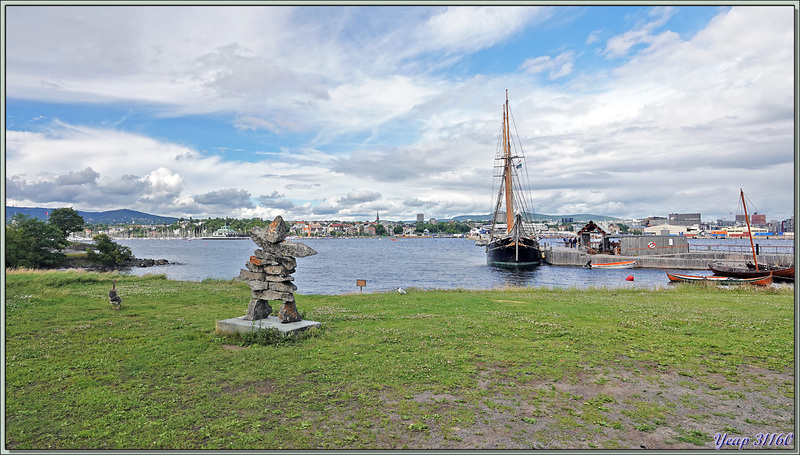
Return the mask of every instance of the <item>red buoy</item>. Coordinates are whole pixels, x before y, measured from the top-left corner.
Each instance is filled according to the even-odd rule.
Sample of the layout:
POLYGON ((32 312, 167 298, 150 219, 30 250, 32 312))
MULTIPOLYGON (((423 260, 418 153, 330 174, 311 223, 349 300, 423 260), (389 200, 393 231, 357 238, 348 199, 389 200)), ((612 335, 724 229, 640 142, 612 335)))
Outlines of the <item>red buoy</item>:
POLYGON ((634 276, 632 275, 630 275, 626 277, 626 281, 634 281, 634 276))

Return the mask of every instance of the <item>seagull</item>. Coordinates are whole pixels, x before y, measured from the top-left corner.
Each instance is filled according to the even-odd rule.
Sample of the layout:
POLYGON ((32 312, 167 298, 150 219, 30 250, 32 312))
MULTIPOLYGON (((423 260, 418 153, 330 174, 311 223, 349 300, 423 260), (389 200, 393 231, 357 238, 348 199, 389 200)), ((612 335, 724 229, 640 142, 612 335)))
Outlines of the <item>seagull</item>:
POLYGON ((403 294, 408 294, 407 292, 400 287, 398 287, 397 290, 398 293, 403 294))

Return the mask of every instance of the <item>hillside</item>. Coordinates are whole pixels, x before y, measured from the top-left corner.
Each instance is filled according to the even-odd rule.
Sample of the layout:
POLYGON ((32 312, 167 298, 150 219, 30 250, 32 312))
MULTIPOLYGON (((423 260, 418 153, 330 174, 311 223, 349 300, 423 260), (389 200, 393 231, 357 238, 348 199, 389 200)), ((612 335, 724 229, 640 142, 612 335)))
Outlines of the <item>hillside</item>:
MULTIPOLYGON (((127 209, 120 209, 111 211, 97 212, 91 212, 78 210, 78 214, 84 218, 85 223, 90 224, 107 224, 111 225, 122 224, 137 224, 142 225, 171 224, 178 220, 178 218, 155 215, 145 213, 127 209)), ((5 220, 7 224, 15 214, 19 213, 42 220, 46 220, 48 212, 52 212, 55 208, 8 207, 7 207, 6 208, 5 220)))

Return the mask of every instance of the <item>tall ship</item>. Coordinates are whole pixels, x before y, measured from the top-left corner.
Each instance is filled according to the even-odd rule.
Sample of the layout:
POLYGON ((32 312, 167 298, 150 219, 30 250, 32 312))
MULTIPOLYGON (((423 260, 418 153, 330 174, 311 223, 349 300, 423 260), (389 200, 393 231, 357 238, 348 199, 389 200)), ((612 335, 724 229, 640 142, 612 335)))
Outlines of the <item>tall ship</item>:
POLYGON ((522 148, 517 136, 512 140, 511 130, 512 118, 506 89, 506 99, 503 108, 503 125, 495 156, 494 165, 495 173, 493 194, 497 194, 492 219, 491 237, 486 247, 487 263, 496 266, 519 267, 535 266, 540 264, 541 258, 539 239, 533 228, 528 192, 529 180, 522 148))

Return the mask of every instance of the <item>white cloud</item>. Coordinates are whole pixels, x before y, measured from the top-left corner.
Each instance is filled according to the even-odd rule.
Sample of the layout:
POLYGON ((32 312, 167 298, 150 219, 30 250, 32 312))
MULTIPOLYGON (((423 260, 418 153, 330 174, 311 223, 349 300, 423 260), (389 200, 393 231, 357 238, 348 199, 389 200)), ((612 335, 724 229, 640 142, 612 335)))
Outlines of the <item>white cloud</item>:
POLYGON ((674 9, 670 7, 658 7, 652 9, 650 15, 653 19, 638 26, 634 29, 613 37, 608 40, 604 54, 611 58, 627 55, 633 47, 641 44, 652 45, 662 39, 662 36, 654 35, 655 30, 665 25, 674 12, 674 9))
POLYGON ((532 74, 535 74, 547 71, 549 80, 554 80, 568 75, 572 73, 574 62, 573 52, 564 52, 553 58, 549 56, 542 56, 526 60, 519 68, 532 74))
POLYGON ((176 196, 181 192, 183 185, 183 179, 179 174, 175 173, 164 167, 161 167, 152 171, 145 179, 149 184, 149 192, 142 197, 156 199, 171 198, 176 196))
MULTIPOLYGON (((126 207, 162 214, 225 216, 231 213, 344 218, 380 208, 382 216, 407 219, 419 210, 438 217, 487 212, 491 206, 492 155, 499 128, 503 88, 509 88, 514 117, 532 168, 537 212, 610 211, 623 215, 677 211, 717 211, 729 200, 722 195, 747 182, 767 192, 778 186, 792 188, 794 125, 794 8, 738 7, 726 9, 693 36, 683 37, 669 26, 678 8, 656 8, 629 29, 605 41, 606 66, 595 71, 585 63, 585 49, 554 45, 501 63, 475 51, 525 47, 517 39, 556 14, 558 9, 525 7, 370 8, 200 7, 31 8, 11 6, 8 15, 7 93, 17 100, 72 101, 114 103, 124 98, 132 116, 155 110, 163 117, 212 113, 239 133, 230 145, 221 140, 207 150, 229 149, 220 157, 174 139, 148 137, 133 129, 87 127, 72 119, 37 123, 34 131, 7 130, 6 181, 10 201, 94 204, 84 209, 126 207), (288 135, 297 143, 280 143, 288 135)), ((587 45, 597 46, 609 33, 605 23, 581 29, 587 45)), ((778 193, 761 209, 786 212, 792 197, 778 193)), ((41 117, 60 118, 44 110, 41 117)))
POLYGON ((596 42, 600 40, 600 36, 603 34, 603 30, 595 30, 593 31, 587 35, 585 42, 586 45, 594 44, 596 42))
POLYGON ((490 47, 516 33, 533 19, 547 15, 547 8, 531 6, 511 7, 466 6, 454 6, 446 8, 442 13, 433 15, 426 23, 421 33, 420 41, 424 42, 424 46, 432 50, 457 51, 455 50, 474 52, 490 47))
POLYGON ((339 199, 338 203, 345 206, 350 206, 363 203, 376 201, 381 198, 381 193, 367 190, 352 190, 344 197, 339 199))

